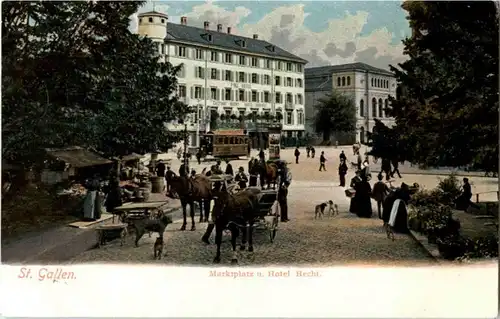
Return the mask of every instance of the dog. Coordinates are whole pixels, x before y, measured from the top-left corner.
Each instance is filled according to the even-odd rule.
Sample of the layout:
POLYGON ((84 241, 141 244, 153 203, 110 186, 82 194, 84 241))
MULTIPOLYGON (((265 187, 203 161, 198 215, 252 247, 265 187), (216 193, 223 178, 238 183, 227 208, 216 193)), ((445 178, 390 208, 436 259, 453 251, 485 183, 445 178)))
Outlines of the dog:
POLYGON ((161 258, 163 251, 164 242, 163 241, 163 237, 158 237, 155 242, 154 247, 154 259, 159 258, 157 259, 161 259, 161 258))
POLYGON ((172 224, 172 219, 170 215, 160 215, 158 219, 145 219, 137 221, 134 224, 135 234, 136 232, 135 246, 138 247, 138 242, 146 232, 146 231, 151 232, 157 232, 162 239, 163 235, 168 224, 172 224))
POLYGON ((321 218, 323 217, 325 209, 328 206, 327 203, 322 203, 315 206, 315 215, 314 219, 321 218))
POLYGON ((328 216, 331 217, 339 214, 338 205, 336 204, 331 200, 330 199, 327 203, 329 208, 328 212, 328 216))
POLYGON ((383 226, 386 232, 387 238, 393 240, 391 241, 395 241, 395 238, 393 230, 391 225, 389 225, 389 223, 384 222, 383 226))

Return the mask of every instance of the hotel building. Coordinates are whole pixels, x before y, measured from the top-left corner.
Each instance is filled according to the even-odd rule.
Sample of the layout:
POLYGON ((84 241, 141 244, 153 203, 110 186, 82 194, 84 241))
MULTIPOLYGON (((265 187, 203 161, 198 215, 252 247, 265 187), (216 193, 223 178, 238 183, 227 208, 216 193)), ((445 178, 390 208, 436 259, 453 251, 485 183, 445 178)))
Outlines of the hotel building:
MULTIPOLYGON (((251 137, 258 131, 265 134, 266 128, 253 123, 257 114, 263 118, 274 116, 281 121, 284 136, 303 138, 305 127, 305 97, 304 68, 306 61, 264 40, 260 40, 256 34, 249 38, 233 34, 230 27, 223 29, 222 25, 216 25, 215 31, 208 21, 204 22, 204 28, 189 26, 186 16, 181 18, 180 24, 169 23, 167 15, 155 11, 138 14, 138 34, 151 38, 158 46, 158 52, 163 59, 175 65, 183 64, 178 79, 178 93, 182 101, 198 110, 187 120, 190 137, 190 146, 197 145, 196 135, 210 131, 215 123, 214 118, 234 118, 243 115, 251 119, 242 124, 251 137)), ((185 126, 177 123, 170 123, 169 128, 173 130, 183 130, 185 126)))

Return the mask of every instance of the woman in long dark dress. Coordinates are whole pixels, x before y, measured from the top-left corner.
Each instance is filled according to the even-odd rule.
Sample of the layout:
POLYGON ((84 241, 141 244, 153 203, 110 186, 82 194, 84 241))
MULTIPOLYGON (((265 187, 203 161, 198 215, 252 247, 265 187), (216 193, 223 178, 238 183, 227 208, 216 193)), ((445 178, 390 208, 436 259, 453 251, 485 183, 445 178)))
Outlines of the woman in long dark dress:
POLYGON ((113 213, 113 212, 115 208, 120 206, 123 204, 122 199, 121 190, 118 179, 115 178, 110 181, 109 190, 108 194, 107 195, 105 204, 106 208, 107 213, 113 213))
MULTIPOLYGON (((357 184, 362 181, 361 179, 360 170, 356 171, 356 175, 352 178, 350 184, 350 188, 354 189, 355 191, 356 187, 356 183, 357 184)), ((350 203, 349 212, 353 213, 357 213, 357 202, 355 198, 356 197, 351 197, 350 203)))
POLYGON ((358 217, 365 218, 372 218, 371 190, 371 186, 367 180, 367 176, 362 175, 362 181, 355 184, 355 189, 356 193, 355 194, 354 199, 356 203, 356 213, 358 217))

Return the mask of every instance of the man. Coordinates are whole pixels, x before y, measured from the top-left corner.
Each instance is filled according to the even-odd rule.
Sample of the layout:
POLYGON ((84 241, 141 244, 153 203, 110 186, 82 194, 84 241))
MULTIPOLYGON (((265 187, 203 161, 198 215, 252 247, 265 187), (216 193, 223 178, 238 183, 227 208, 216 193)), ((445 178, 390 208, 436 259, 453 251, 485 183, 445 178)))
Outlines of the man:
POLYGON ((239 167, 238 173, 236 175, 234 180, 238 183, 240 189, 245 189, 247 186, 248 179, 245 173, 244 174, 244 169, 243 167, 239 167))
POLYGON ((311 147, 308 145, 306 148, 307 158, 311 157, 310 156, 311 147))
POLYGON ((391 173, 391 177, 394 177, 394 174, 397 173, 398 177, 401 178, 402 178, 399 171, 399 163, 397 158, 395 158, 391 160, 391 162, 393 167, 393 171, 391 173))
POLYGON ((340 161, 344 161, 345 163, 346 159, 347 159, 345 154, 343 150, 342 149, 340 156, 339 154, 340 161))
POLYGON ((214 172, 212 173, 217 174, 223 174, 221 167, 221 161, 219 160, 217 160, 216 165, 214 167, 214 172))
POLYGON ((339 167, 339 172, 340 185, 338 186, 345 187, 346 180, 345 179, 346 173, 347 175, 348 168, 345 162, 345 160, 341 160, 339 167))
POLYGON ((201 152, 199 149, 196 154, 196 158, 199 166, 200 164, 201 166, 201 152))
POLYGON ((165 174, 166 166, 163 162, 163 160, 159 160, 159 161, 156 166, 156 173, 158 177, 165 177, 165 174))
POLYGON ((187 177, 188 173, 188 168, 185 164, 184 162, 180 165, 179 172, 179 176, 183 177, 187 177))
POLYGON ((299 160, 300 152, 297 146, 294 153, 296 160, 296 164, 299 164, 299 160))
POLYGON ((320 157, 320 164, 319 171, 323 171, 322 170, 326 171, 326 169, 325 165, 326 159, 324 155, 324 151, 322 151, 320 157))
POLYGON ((480 207, 471 201, 472 195, 472 190, 471 185, 468 178, 463 178, 462 194, 456 199, 456 203, 457 209, 467 211, 467 209, 471 206, 477 209, 481 208, 480 207))
POLYGON ((259 156, 259 160, 263 163, 265 163, 265 155, 263 149, 260 149, 259 155, 257 156, 259 156))
POLYGON ((258 173, 256 165, 258 164, 256 159, 253 157, 252 157, 248 164, 249 180, 249 186, 252 187, 257 186, 257 177, 258 173))
POLYGON ((315 158, 315 149, 312 145, 311 148, 311 158, 315 158))
POLYGON ((225 174, 233 176, 234 174, 232 166, 229 161, 230 160, 226 160, 226 167, 225 174))
POLYGON ((176 174, 172 171, 170 166, 167 166, 167 170, 165 176, 166 174, 166 184, 167 194, 171 195, 171 182, 173 178, 175 175, 176 174))
POLYGON ((286 182, 279 188, 278 195, 278 201, 280 208, 281 223, 282 222, 287 222, 289 221, 288 214, 287 197, 288 193, 288 188, 289 184, 286 182))
POLYGON ((391 176, 391 164, 390 160, 386 158, 382 158, 381 167, 381 171, 385 173, 385 177, 387 181, 389 181, 391 176))
POLYGON ((390 190, 389 189, 387 185, 382 181, 383 177, 384 176, 380 173, 377 175, 378 181, 373 187, 373 189, 372 193, 373 197, 377 203, 377 207, 378 215, 379 219, 383 219, 382 212, 382 205, 390 190))

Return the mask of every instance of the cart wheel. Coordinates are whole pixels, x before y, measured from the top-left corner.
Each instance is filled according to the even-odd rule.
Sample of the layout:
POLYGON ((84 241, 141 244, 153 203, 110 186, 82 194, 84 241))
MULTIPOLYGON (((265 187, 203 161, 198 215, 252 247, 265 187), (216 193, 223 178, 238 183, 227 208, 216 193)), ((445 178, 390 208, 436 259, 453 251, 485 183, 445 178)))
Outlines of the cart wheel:
POLYGON ((273 222, 270 228, 270 239, 271 243, 273 243, 277 233, 278 222, 278 218, 276 215, 273 220, 273 222))

